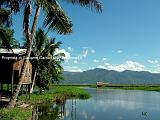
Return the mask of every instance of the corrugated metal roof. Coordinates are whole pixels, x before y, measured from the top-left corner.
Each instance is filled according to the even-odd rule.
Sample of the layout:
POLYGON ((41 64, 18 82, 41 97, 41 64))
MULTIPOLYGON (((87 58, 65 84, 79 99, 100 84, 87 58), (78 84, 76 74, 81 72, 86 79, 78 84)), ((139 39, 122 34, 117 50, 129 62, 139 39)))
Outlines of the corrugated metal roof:
POLYGON ((14 49, 10 50, 6 49, 0 49, 0 53, 6 54, 4 53, 9 54, 16 54, 21 55, 25 54, 27 49, 14 49))

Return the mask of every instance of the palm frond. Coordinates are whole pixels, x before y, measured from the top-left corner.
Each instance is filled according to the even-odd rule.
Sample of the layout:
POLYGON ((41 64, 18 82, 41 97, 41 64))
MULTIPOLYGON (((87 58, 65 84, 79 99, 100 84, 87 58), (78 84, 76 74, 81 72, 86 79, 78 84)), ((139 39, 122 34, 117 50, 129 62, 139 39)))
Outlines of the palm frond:
POLYGON ((83 7, 88 7, 92 9, 95 8, 97 12, 102 12, 102 3, 98 0, 66 0, 68 3, 77 4, 83 7))
POLYGON ((0 8, 0 17, 1 15, 0 19, 0 23, 8 27, 12 24, 12 20, 10 14, 12 13, 10 11, 3 8, 0 8))
POLYGON ((0 29, 0 40, 2 44, 1 48, 3 45, 3 47, 8 49, 12 49, 9 42, 9 38, 7 33, 6 30, 4 30, 1 26, 0 29))
POLYGON ((55 31, 60 34, 68 34, 72 32, 72 26, 73 26, 70 20, 70 18, 69 18, 61 7, 56 1, 57 0, 51 0, 49 3, 49 0, 47 0, 49 5, 45 8, 46 16, 44 21, 44 25, 42 26, 50 28, 48 29, 54 31, 55 31))
POLYGON ((34 45, 36 49, 36 53, 39 53, 37 54, 41 53, 41 52, 43 48, 45 43, 46 43, 47 39, 47 35, 44 31, 43 29, 39 28, 36 33, 34 43, 34 45))
MULTIPOLYGON (((10 8, 10 10, 16 13, 20 11, 20 4, 22 2, 22 0, 2 0, 0 1, 0 6, 4 6, 10 8)), ((25 1, 23 0, 23 1, 25 1)))

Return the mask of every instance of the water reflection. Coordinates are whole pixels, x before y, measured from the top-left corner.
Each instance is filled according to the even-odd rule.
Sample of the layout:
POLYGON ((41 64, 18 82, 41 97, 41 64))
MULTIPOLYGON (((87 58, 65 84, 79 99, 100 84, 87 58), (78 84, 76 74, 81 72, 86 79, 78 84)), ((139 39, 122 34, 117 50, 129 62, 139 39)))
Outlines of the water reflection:
POLYGON ((47 103, 43 103, 43 104, 35 106, 35 107, 32 112, 32 120, 52 120, 63 119, 65 115, 65 109, 66 111, 65 106, 65 104, 57 104, 47 103))
POLYGON ((157 92, 139 91, 115 90, 103 90, 89 89, 88 92, 92 93, 92 98, 87 100, 74 99, 70 99, 62 103, 58 104, 49 104, 49 103, 41 105, 38 106, 38 120, 55 120, 59 119, 68 120, 116 120, 160 120, 160 115, 159 117, 160 109, 160 93, 157 92))

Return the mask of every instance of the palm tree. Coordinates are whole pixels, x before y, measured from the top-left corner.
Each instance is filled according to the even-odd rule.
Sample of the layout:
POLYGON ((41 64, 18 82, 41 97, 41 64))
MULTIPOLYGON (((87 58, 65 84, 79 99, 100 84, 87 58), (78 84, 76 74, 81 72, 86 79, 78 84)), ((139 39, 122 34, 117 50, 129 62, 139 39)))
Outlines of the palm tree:
POLYGON ((33 48, 36 55, 40 58, 42 56, 48 58, 52 58, 50 59, 42 59, 34 60, 32 61, 34 70, 34 75, 31 89, 30 93, 32 93, 35 82, 36 81, 37 81, 37 85, 39 85, 39 87, 44 87, 42 83, 44 83, 45 80, 49 82, 46 83, 49 83, 51 81, 56 81, 58 82, 60 78, 61 80, 60 74, 62 74, 62 72, 63 68, 60 65, 60 64, 63 59, 58 59, 65 56, 64 53, 61 53, 55 54, 56 50, 60 48, 61 42, 55 42, 55 40, 54 38, 50 38, 47 36, 47 32, 46 34, 43 29, 39 29, 36 31, 35 38, 33 41, 33 48))
MULTIPOLYGON (((8 105, 8 107, 14 107, 17 97, 21 87, 22 81, 22 80, 24 77, 27 64, 29 60, 27 58, 31 57, 30 56, 31 51, 32 47, 32 43, 36 29, 38 18, 40 14, 40 9, 42 8, 45 13, 46 17, 45 15, 44 25, 46 28, 47 26, 49 30, 55 31, 60 34, 67 34, 72 32, 72 24, 70 20, 60 5, 59 6, 58 0, 1 0, 0 2, 0 6, 5 6, 5 5, 10 7, 11 11, 15 12, 15 13, 19 12, 21 4, 25 6, 24 13, 23 25, 24 29, 24 36, 26 37, 27 41, 27 45, 26 58, 24 61, 23 67, 22 67, 20 76, 19 81, 19 82, 16 87, 14 94, 12 96, 8 105), (36 7, 36 11, 34 16, 33 25, 32 23, 32 28, 30 31, 30 17, 33 3, 36 7)), ((99 12, 103 11, 102 10, 102 4, 98 1, 100 0, 64 0, 67 2, 73 4, 77 4, 83 7, 88 7, 92 9, 94 8, 99 12)))
POLYGON ((11 27, 12 21, 10 14, 11 16, 11 12, 8 10, 4 8, 1 8, 0 6, 0 17, 1 15, 0 20, 0 40, 1 48, 2 46, 6 48, 11 49, 10 43, 9 42, 13 40, 13 30, 9 29, 10 25, 11 27))

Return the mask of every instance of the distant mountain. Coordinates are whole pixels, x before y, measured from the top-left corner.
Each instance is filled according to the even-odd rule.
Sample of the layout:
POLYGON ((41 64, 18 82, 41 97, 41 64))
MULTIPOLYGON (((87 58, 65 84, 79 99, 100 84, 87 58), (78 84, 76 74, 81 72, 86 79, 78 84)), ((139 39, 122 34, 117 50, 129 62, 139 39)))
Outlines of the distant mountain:
POLYGON ((82 72, 69 72, 65 71, 63 75, 65 79, 62 83, 71 84, 96 84, 97 81, 101 81, 114 84, 160 84, 160 74, 147 72, 145 71, 139 71, 141 72, 136 71, 132 71, 128 70, 121 72, 114 71, 112 70, 108 70, 96 68, 96 69, 86 71, 82 72))

